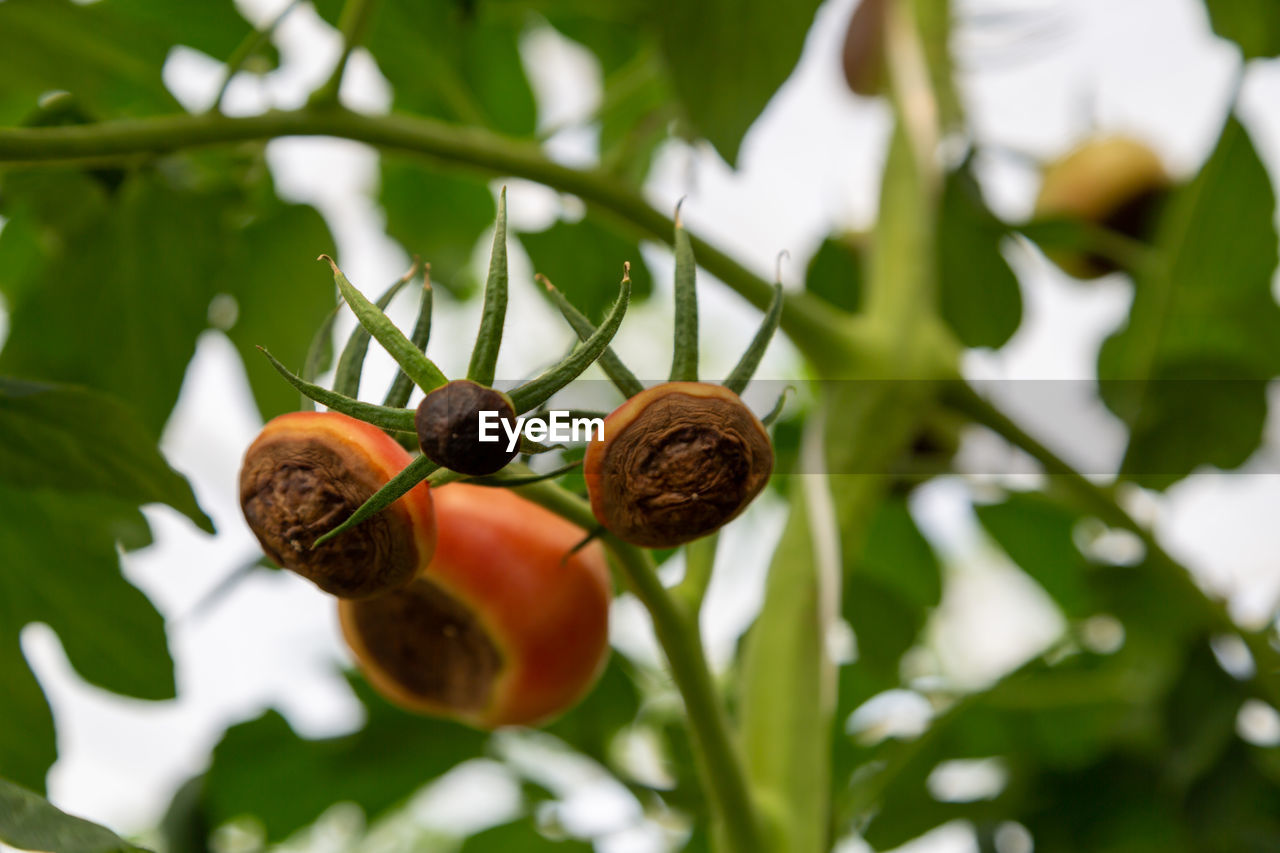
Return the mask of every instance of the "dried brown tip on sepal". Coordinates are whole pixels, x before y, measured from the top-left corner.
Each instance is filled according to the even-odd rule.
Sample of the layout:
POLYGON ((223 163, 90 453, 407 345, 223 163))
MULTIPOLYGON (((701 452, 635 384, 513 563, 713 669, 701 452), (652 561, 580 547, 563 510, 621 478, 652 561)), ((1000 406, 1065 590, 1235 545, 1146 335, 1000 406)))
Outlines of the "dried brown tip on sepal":
POLYGON ((553 284, 543 273, 536 273, 534 277, 535 281, 543 286, 547 291, 552 293, 557 292, 557 288, 553 284))
POLYGON ((624 261, 623 265, 624 267, 623 281, 627 282, 631 282, 630 275, 631 266, 629 261, 624 261))
POLYGON ((673 219, 676 228, 683 228, 681 212, 682 207, 688 196, 682 196, 677 202, 675 208, 673 219))
POLYGON ((334 274, 337 275, 341 273, 340 269, 332 257, 327 254, 321 254, 316 260, 327 262, 330 266, 334 274))

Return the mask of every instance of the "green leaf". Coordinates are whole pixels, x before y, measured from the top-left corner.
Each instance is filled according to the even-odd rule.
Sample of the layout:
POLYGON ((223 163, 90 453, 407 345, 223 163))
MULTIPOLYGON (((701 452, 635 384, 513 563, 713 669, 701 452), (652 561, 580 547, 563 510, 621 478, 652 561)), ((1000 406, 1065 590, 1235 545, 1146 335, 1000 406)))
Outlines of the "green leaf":
MULTIPOLYGON (((384 0, 377 9, 365 43, 393 88, 394 105, 399 109, 463 124, 484 126, 511 136, 531 136, 536 126, 536 103, 519 54, 519 38, 524 16, 506 14, 494 4, 457 3, 452 0, 384 0)), ((329 23, 337 22, 341 6, 340 0, 321 0, 316 7, 329 23)))
POLYGON ((1268 174, 1241 123, 1231 118, 1201 174, 1174 194, 1160 223, 1156 243, 1162 259, 1137 278, 1128 325, 1107 339, 1100 352, 1098 369, 1104 401, 1130 426, 1131 435, 1121 472, 1146 486, 1165 487, 1204 463, 1228 469, 1240 465, 1260 444, 1265 416, 1265 382, 1280 371, 1280 309, 1272 295, 1271 280, 1277 266, 1278 244, 1274 222, 1276 200, 1268 174))
POLYGON ((198 505, 189 483, 166 463, 145 429, 132 412, 111 397, 87 390, 0 378, 0 473, 0 483, 17 488, 46 488, 103 495, 141 503, 163 502, 179 510, 207 532, 215 532, 211 521, 198 505))
POLYGON ((173 665, 167 647, 162 618, 143 594, 120 577, 117 544, 133 549, 150 543, 150 535, 145 520, 135 507, 136 501, 42 488, 19 487, 0 482, 0 553, 6 555, 0 569, 0 660, 4 663, 3 682, 16 700, 10 705, 6 692, 6 725, 0 729, 0 759, 7 775, 29 787, 42 790, 44 773, 55 754, 48 714, 32 688, 35 683, 22 665, 17 635, 25 625, 35 622, 47 623, 58 635, 73 666, 88 681, 112 691, 155 701, 174 697, 173 665))
POLYGON ((1078 520, 1077 515, 1051 500, 1035 493, 1011 493, 1003 503, 976 506, 975 511, 983 526, 1015 563, 1041 586, 1068 616, 1078 618, 1090 615, 1096 607, 1086 577, 1090 566, 1075 544, 1073 532, 1078 520))
POLYGON ((225 236, 220 208, 204 197, 175 190, 156 175, 142 173, 127 181, 100 214, 73 232, 58 234, 58 249, 39 270, 34 281, 20 286, 25 297, 11 306, 11 333, 0 356, 0 371, 14 375, 78 384, 109 392, 131 403, 152 435, 158 435, 174 405, 199 333, 208 325, 208 305, 218 286, 225 236))
POLYGON ((1205 0, 1211 26, 1217 35, 1235 42, 1240 46, 1245 60, 1274 57, 1280 54, 1280 7, 1270 0, 1205 0))
POLYGON ((572 305, 596 322, 607 312, 616 296, 616 285, 624 262, 631 262, 632 302, 647 299, 652 292, 652 278, 640 252, 638 243, 621 237, 614 231, 589 216, 575 223, 558 221, 546 231, 521 233, 519 238, 530 257, 534 270, 548 278, 572 305))
POLYGON ((317 740, 300 738, 277 712, 269 711, 257 719, 230 728, 215 749, 206 780, 206 800, 213 826, 240 816, 251 815, 261 820, 268 841, 279 841, 312 822, 335 801, 349 801, 361 806, 370 822, 457 764, 480 755, 488 735, 452 722, 417 716, 394 707, 373 693, 364 681, 352 676, 349 681, 367 712, 366 726, 354 734, 317 740))
POLYGON ((381 159, 381 174, 379 198, 387 217, 386 232, 411 254, 416 254, 431 265, 433 285, 443 286, 457 296, 466 295, 474 284, 474 274, 470 272, 473 251, 480 237, 494 222, 496 210, 492 194, 482 181, 463 175, 433 171, 414 161, 383 155, 381 159))
MULTIPOLYGON (((237 5, 229 0, 216 0, 185 5, 182 15, 175 15, 172 4, 165 0, 106 0, 108 9, 134 26, 155 33, 170 43, 190 46, 220 61, 226 60, 253 31, 253 27, 237 12, 237 5)), ((259 50, 259 55, 269 58, 275 64, 275 50, 269 41, 259 50)))
POLYGON ((635 720, 641 697, 627 665, 619 654, 613 654, 601 678, 583 701, 543 730, 563 740, 580 752, 603 764, 609 765, 609 748, 616 735, 635 720))
POLYGON ((57 756, 54 723, 51 710, 39 684, 26 663, 16 634, 8 635, 9 628, 18 622, 7 601, 0 600, 0 624, 7 632, 0 642, 0 683, 5 687, 5 728, 0 731, 0 766, 8 777, 40 792, 45 790, 45 775, 57 756))
POLYGON ((264 420, 298 408, 298 394, 277 375, 256 349, 265 346, 284 363, 296 367, 303 365, 314 330, 322 324, 334 305, 333 288, 319 284, 310 273, 317 255, 334 250, 334 240, 320 214, 310 206, 271 203, 226 246, 225 272, 219 277, 218 285, 236 298, 239 319, 226 333, 240 354, 258 407, 264 420))
POLYGON ((900 497, 890 497, 881 502, 871 519, 862 553, 850 562, 851 556, 846 554, 845 574, 862 574, 874 578, 900 594, 904 600, 919 608, 935 608, 941 601, 941 567, 936 554, 919 529, 911 514, 906 500, 900 497))
POLYGON ((163 35, 116 11, 110 2, 84 5, 63 0, 6 0, 0 4, 0 122, 11 125, 35 109, 38 96, 52 90, 68 90, 91 109, 115 116, 173 112, 180 107, 163 85, 161 70, 171 45, 163 35))
POLYGON ((810 261, 806 272, 805 287, 807 291, 848 312, 857 312, 861 306, 865 259, 854 235, 826 238, 810 261))
POLYGON ((728 164, 735 165, 743 136, 795 66, 819 3, 814 0, 787 3, 722 0, 697 4, 668 0, 659 0, 650 9, 676 92, 685 106, 686 117, 698 135, 708 138, 728 164))
POLYGON ((132 853, 143 849, 128 843, 104 827, 64 813, 39 795, 0 778, 0 842, 22 849, 47 851, 51 853, 132 853))
POLYGON ((821 850, 828 816, 826 797, 830 770, 829 734, 834 706, 834 674, 825 648, 830 617, 825 612, 819 545, 814 539, 825 539, 811 507, 813 489, 822 488, 825 477, 797 476, 790 478, 791 512, 767 576, 763 608, 745 641, 740 692, 741 734, 748 774, 755 792, 775 806, 773 833, 786 842, 780 850, 804 852, 821 850))
POLYGON ((940 205, 937 240, 939 264, 939 307, 943 317, 965 346, 999 348, 1010 339, 1021 323, 1022 303, 1018 281, 1001 252, 1001 243, 1009 232, 987 209, 978 184, 967 165, 947 175, 940 205))
POLYGON ((509 853, 516 850, 525 853, 570 853, 577 851, 588 853, 596 848, 589 842, 573 839, 553 840, 538 832, 535 822, 532 818, 525 818, 489 829, 471 837, 461 846, 460 853, 509 853))

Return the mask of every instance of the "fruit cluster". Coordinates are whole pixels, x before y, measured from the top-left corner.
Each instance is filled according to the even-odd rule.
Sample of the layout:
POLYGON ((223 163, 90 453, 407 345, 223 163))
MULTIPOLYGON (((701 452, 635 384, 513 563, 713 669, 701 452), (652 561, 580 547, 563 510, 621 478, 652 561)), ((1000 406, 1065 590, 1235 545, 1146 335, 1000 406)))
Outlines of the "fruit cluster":
POLYGON ((618 300, 598 329, 543 278, 549 295, 581 340, 557 366, 506 393, 492 387, 506 304, 505 194, 499 208, 482 321, 466 379, 449 380, 425 355, 430 330, 431 290, 425 286, 418 324, 406 337, 382 311, 415 270, 371 303, 333 266, 335 283, 361 323, 338 362, 332 391, 312 383, 320 364, 311 358, 299 377, 272 358, 277 370, 307 397, 331 409, 283 415, 269 422, 246 452, 240 478, 240 499, 245 518, 269 557, 337 597, 343 635, 370 683, 390 700, 411 710, 454 718, 477 727, 538 723, 566 710, 589 689, 607 657, 610 581, 604 547, 596 538, 650 548, 673 547, 713 532, 739 514, 763 488, 773 468, 773 449, 765 426, 739 398, 779 322, 781 288, 746 354, 722 386, 698 381, 696 299, 692 248, 676 216, 676 339, 671 380, 646 390, 608 347, 629 304, 630 278, 624 273, 618 300), (600 527, 590 532, 517 493, 513 488, 562 475, 568 468, 537 476, 511 463, 518 454, 549 450, 526 440, 520 447, 479 441, 480 411, 509 423, 539 406, 597 361, 628 399, 604 420, 604 437, 587 448, 584 473, 591 511, 600 527), (381 406, 356 400, 365 352, 375 338, 402 368, 381 406), (426 393, 416 411, 405 408, 414 384, 426 393))

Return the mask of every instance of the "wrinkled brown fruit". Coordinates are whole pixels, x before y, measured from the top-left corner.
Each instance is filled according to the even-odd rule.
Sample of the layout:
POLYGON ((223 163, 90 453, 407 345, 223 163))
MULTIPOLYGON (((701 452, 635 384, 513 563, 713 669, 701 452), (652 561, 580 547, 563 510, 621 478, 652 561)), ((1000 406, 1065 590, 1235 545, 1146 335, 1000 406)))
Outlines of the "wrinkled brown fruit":
POLYGON ((480 442, 479 414, 482 410, 498 412, 497 420, 515 428, 516 413, 510 399, 502 393, 469 380, 455 380, 428 393, 417 408, 415 423, 420 447, 427 458, 443 467, 468 475, 481 476, 498 472, 517 456, 520 448, 508 452, 508 438, 505 428, 499 423, 489 433, 498 437, 496 442, 480 442))
POLYGON ((336 413, 293 413, 272 420, 248 450, 241 468, 239 486, 242 513, 268 557, 281 566, 302 575, 330 594, 345 598, 365 598, 405 584, 430 558, 436 538, 429 490, 423 484, 383 512, 317 548, 311 548, 316 539, 342 522, 410 461, 407 453, 377 428, 336 413))
POLYGON ((734 393, 716 385, 675 382, 651 388, 632 398, 605 421, 605 440, 589 446, 585 470, 592 506, 598 520, 619 538, 644 547, 673 547, 711 533, 738 515, 765 486, 773 467, 773 449, 763 426, 734 393))

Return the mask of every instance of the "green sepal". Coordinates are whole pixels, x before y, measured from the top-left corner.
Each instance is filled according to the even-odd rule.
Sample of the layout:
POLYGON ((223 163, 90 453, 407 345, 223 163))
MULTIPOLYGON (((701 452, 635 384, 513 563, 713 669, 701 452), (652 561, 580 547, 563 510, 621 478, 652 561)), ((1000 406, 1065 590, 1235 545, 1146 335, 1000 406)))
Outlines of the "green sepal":
MULTIPOLYGON (((352 332, 338 360, 333 387, 335 391, 350 397, 358 397, 360 382, 371 336, 370 332, 362 325, 358 325, 352 332)), ((419 261, 415 258, 411 269, 390 286, 374 303, 378 309, 384 312, 394 298, 405 285, 416 276, 419 268, 419 261)))
POLYGON ((506 236, 506 190, 504 186, 499 197, 495 230, 485 290, 482 317, 467 373, 467 378, 485 386, 492 386, 503 333, 508 297, 508 274, 506 236))
POLYGON ((600 357, 619 328, 629 304, 631 285, 629 273, 629 264, 625 264, 619 295, 604 322, 588 340, 579 343, 561 362, 538 377, 508 393, 518 414, 523 414, 546 402, 550 397, 578 376, 600 357))
POLYGON ((774 284, 773 298, 757 332, 738 363, 724 382, 724 386, 738 394, 743 392, 757 369, 770 342, 779 325, 783 306, 783 292, 781 281, 774 284))
POLYGON ((546 473, 529 475, 504 477, 495 475, 479 477, 475 477, 462 481, 476 485, 491 487, 513 487, 529 485, 547 480, 555 479, 574 470, 582 464, 582 460, 576 460, 546 473))
POLYGON ((326 254, 319 257, 332 267, 335 282, 343 296, 356 315, 358 320, 387 351, 416 384, 426 392, 447 383, 447 379, 437 366, 428 359, 391 321, 375 304, 371 302, 351 284, 333 260, 326 254))
MULTIPOLYGON (((581 341, 587 341, 596 330, 596 326, 563 295, 545 276, 538 274, 534 278, 545 287, 553 303, 573 329, 581 341)), ((643 391, 643 386, 633 373, 627 368, 611 348, 606 347, 598 361, 600 366, 613 383, 627 399, 643 391)))
POLYGON ((318 547, 356 526, 389 506, 433 473, 440 466, 423 456, 418 456, 368 499, 344 521, 336 527, 321 536, 313 543, 312 548, 318 547))
POLYGON ((674 352, 670 380, 698 382, 698 319, 696 285, 696 263, 688 232, 683 228, 678 205, 675 217, 674 245, 675 267, 674 283, 675 299, 674 328, 674 352))
POLYGON ((385 430, 416 434, 415 413, 408 409, 396 409, 362 402, 306 381, 295 375, 264 348, 258 347, 279 373, 305 396, 334 410, 371 424, 385 430))
POLYGON ((787 385, 782 391, 770 412, 764 416, 761 420, 762 425, 768 428, 778 419, 785 408, 785 404, 789 394, 795 391, 794 386, 787 385))
MULTIPOLYGON (((312 382, 332 365, 334 353, 332 334, 335 323, 342 306, 340 301, 326 316, 312 337, 303 365, 301 378, 308 382, 312 382)), ((313 400, 302 393, 300 409, 314 411, 315 406, 313 400)))
POLYGON ((544 444, 533 440, 521 435, 519 442, 519 453, 525 455, 537 455, 558 450, 564 450, 568 448, 561 444, 552 445, 544 444))
MULTIPOLYGON (((430 282, 430 263, 424 265, 424 280, 419 311, 410 340, 419 351, 425 353, 430 337, 433 307, 433 292, 430 282)), ((413 390, 413 380, 401 369, 397 374, 384 400, 384 405, 394 408, 403 408, 408 404, 413 390)))

